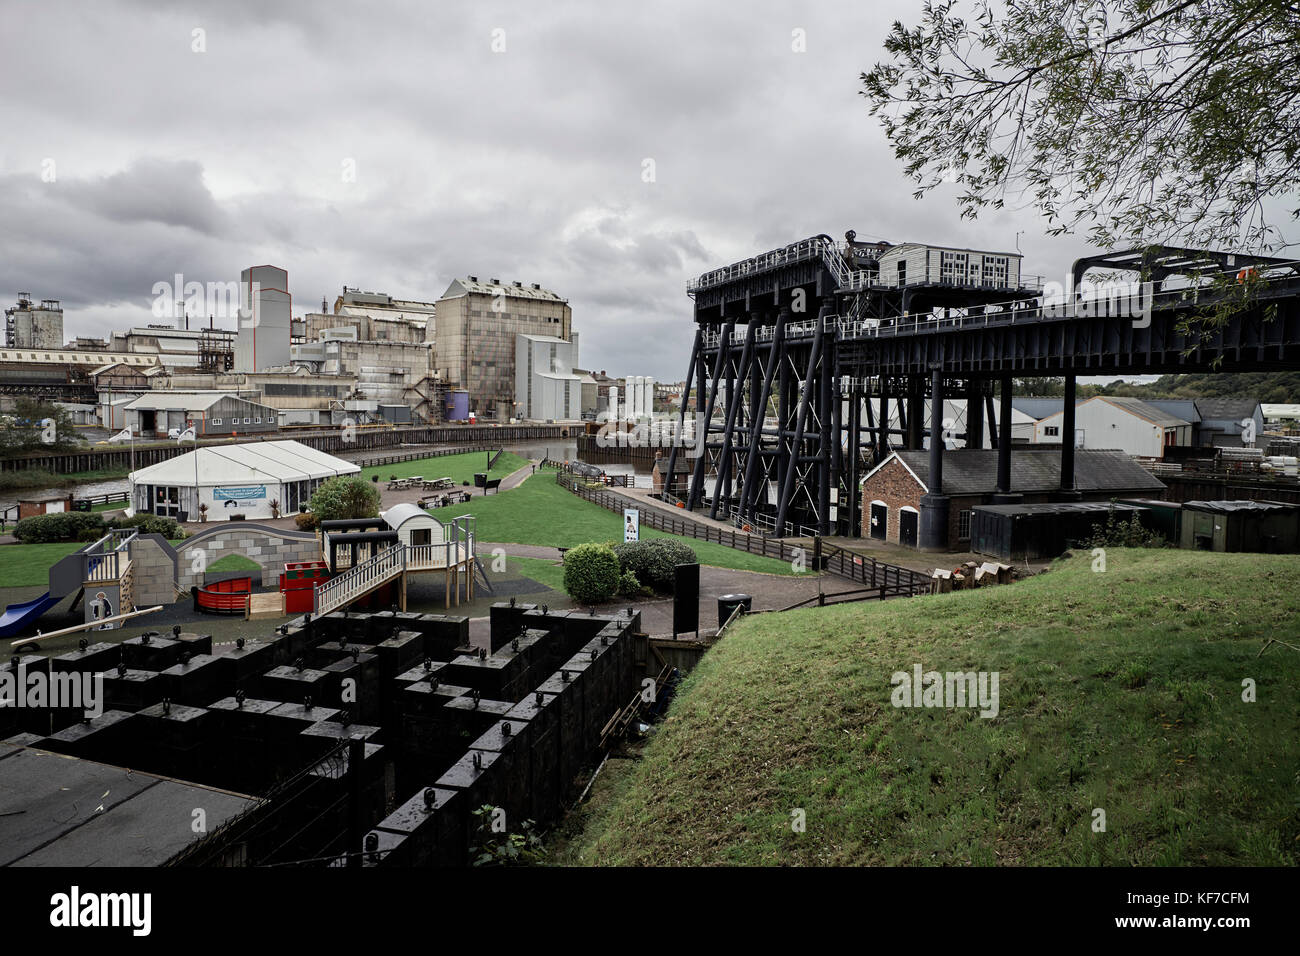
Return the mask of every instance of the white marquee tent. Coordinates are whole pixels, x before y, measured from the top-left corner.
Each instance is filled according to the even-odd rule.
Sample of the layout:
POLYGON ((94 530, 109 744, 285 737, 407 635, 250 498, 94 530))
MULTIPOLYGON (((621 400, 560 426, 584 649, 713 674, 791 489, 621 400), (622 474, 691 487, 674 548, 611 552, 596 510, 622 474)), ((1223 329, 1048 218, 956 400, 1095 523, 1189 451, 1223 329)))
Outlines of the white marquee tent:
POLYGON ((209 521, 223 521, 231 514, 240 514, 249 519, 272 517, 271 501, 277 501, 281 515, 293 514, 310 499, 311 493, 324 481, 335 476, 360 473, 360 466, 292 440, 281 440, 206 447, 130 473, 132 513, 151 513, 189 521, 198 520, 197 505, 206 504, 209 521))

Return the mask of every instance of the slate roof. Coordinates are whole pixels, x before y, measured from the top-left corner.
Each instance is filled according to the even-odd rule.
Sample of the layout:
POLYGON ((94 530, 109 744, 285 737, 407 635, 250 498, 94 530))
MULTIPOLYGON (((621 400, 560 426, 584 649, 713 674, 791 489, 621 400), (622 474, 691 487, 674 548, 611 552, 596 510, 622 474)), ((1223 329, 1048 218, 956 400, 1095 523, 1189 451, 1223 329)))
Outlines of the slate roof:
MULTIPOLYGON (((1119 492, 1162 491, 1165 485, 1121 450, 1077 449, 1075 453, 1075 489, 1084 492, 1111 491, 1119 492)), ((943 493, 950 495, 974 495, 991 493, 996 489, 997 467, 997 449, 956 449, 944 452, 943 467, 943 493)), ((1059 488, 1060 448, 1013 447, 1011 458, 1013 492, 1047 492, 1059 488)), ((898 457, 928 488, 929 470, 929 450, 899 450, 890 457, 898 457)))
POLYGON ((1158 425, 1169 427, 1176 427, 1191 424, 1188 420, 1179 417, 1167 410, 1157 407, 1138 398, 1114 396, 1099 396, 1092 400, 1108 403, 1158 425))
POLYGON ((1197 398, 1196 403, 1202 420, 1211 419, 1234 420, 1238 422, 1242 419, 1254 416, 1258 405, 1257 399, 1249 398, 1197 398))

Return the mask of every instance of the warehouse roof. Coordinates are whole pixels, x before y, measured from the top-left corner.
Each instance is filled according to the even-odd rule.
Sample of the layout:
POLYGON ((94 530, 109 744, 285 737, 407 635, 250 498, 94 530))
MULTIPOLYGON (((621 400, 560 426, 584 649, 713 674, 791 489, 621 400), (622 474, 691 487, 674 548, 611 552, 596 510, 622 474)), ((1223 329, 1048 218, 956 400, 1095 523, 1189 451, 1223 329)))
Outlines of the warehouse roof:
POLYGON ((481 281, 476 275, 463 278, 454 279, 442 296, 443 299, 454 298, 469 293, 489 295, 502 295, 515 298, 526 298, 556 302, 568 301, 552 291, 541 287, 537 284, 527 285, 516 281, 505 283, 495 278, 488 281, 481 281))
MULTIPOLYGON (((1078 404, 1077 408, 1094 403, 1103 403, 1162 427, 1177 427, 1189 425, 1188 421, 1173 416, 1167 412, 1137 398, 1110 396, 1096 396, 1078 404)), ((1055 413, 1047 415, 1042 421, 1063 415, 1063 408, 1058 408, 1055 413)))
POLYGON ((1197 398, 1196 403, 1202 419, 1232 419, 1239 420, 1254 416, 1258 406, 1257 400, 1250 398, 1197 398))
MULTIPOLYGON (((1074 489, 1084 492, 1107 491, 1125 492, 1164 489, 1165 485, 1121 450, 1076 449, 1074 489)), ((943 453, 943 493, 949 495, 987 494, 995 491, 997 475, 997 449, 955 449, 943 453)), ((1013 492, 1047 492, 1060 488, 1060 448, 1036 448, 1032 447, 1014 447, 1011 456, 1011 483, 1013 492)), ((929 469, 929 450, 901 450, 895 452, 868 475, 868 479, 891 459, 898 458, 928 491, 929 469)))
POLYGON ((1233 500, 1229 501, 1189 501, 1184 503, 1184 509, 1189 510, 1226 514, 1248 512, 1263 512, 1296 510, 1300 505, 1278 502, 1242 500, 1233 500))
POLYGON ((280 440, 198 448, 193 451, 134 472, 129 476, 132 482, 160 485, 193 486, 197 476, 200 484, 251 483, 294 481, 360 473, 360 466, 291 440, 280 440))

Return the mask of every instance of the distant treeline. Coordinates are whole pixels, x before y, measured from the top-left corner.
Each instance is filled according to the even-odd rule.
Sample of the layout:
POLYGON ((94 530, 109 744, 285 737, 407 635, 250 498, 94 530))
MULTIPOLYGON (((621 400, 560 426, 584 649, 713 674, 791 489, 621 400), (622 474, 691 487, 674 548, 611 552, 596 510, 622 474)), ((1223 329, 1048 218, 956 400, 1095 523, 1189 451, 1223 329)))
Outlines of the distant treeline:
MULTIPOLYGON (((1163 375, 1153 382, 1144 384, 1116 381, 1105 385, 1079 384, 1076 391, 1081 398, 1102 395, 1133 397, 1145 399, 1180 398, 1249 397, 1263 403, 1300 403, 1300 372, 1271 372, 1267 373, 1202 373, 1163 375)), ((1016 395, 1054 397, 1064 395, 1064 378, 1028 378, 1015 380, 1014 391, 1016 395)))

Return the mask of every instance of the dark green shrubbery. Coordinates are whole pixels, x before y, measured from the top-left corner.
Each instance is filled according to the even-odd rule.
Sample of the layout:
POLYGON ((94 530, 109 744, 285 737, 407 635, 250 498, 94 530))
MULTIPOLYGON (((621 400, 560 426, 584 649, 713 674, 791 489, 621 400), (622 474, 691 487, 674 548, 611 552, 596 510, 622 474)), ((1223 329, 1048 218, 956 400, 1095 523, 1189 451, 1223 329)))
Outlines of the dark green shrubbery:
POLYGON ((20 520, 15 527, 14 536, 23 543, 43 543, 67 541, 93 541, 105 534, 107 527, 103 517, 97 513, 77 512, 37 515, 20 520))
POLYGON ((67 512, 56 514, 36 515, 21 520, 15 527, 14 536, 23 543, 43 543, 73 541, 93 542, 116 528, 134 528, 145 534, 157 533, 171 540, 185 537, 185 532, 174 519, 150 514, 139 514, 130 518, 119 518, 107 521, 100 514, 91 512, 67 512))
POLYGON ((176 520, 172 518, 145 513, 141 513, 129 518, 118 518, 111 522, 107 527, 124 528, 134 528, 143 534, 159 534, 170 540, 186 537, 186 533, 176 520))
POLYGON ((583 604, 595 604, 610 600, 618 593, 621 581, 619 559, 608 545, 588 543, 570 549, 564 556, 564 586, 567 593, 575 600, 583 604))
POLYGON ((675 565, 696 563, 698 559, 693 549, 682 542, 667 538, 654 538, 645 540, 614 545, 613 550, 618 558, 621 571, 633 573, 640 584, 661 592, 671 592, 675 585, 675 565))
POLYGON ((639 596, 643 589, 635 574, 629 571, 625 571, 620 575, 618 591, 619 596, 625 598, 634 598, 639 596))

